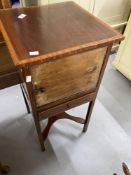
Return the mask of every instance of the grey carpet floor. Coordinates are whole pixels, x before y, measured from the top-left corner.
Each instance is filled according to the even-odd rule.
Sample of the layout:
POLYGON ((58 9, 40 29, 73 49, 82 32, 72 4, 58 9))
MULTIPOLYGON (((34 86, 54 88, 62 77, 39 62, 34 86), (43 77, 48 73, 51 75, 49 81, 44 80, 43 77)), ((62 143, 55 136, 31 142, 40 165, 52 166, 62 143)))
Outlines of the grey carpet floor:
MULTIPOLYGON (((9 88, 0 91, 0 160, 10 165, 11 169, 10 175, 113 175, 116 171, 119 175, 123 175, 121 164, 123 161, 127 163, 131 170, 131 83, 123 76, 118 72, 112 68, 111 63, 115 55, 110 56, 110 57, 98 96, 93 112, 87 133, 82 134, 82 126, 67 120, 61 120, 55 123, 51 130, 48 138, 45 144, 46 150, 43 154, 40 150, 39 144, 36 133, 33 120, 31 114, 27 114, 24 102, 19 85, 9 88)), ((88 104, 85 104, 66 112, 78 116, 85 117, 88 104)), ((42 127, 45 127, 46 121, 42 123, 42 127)))

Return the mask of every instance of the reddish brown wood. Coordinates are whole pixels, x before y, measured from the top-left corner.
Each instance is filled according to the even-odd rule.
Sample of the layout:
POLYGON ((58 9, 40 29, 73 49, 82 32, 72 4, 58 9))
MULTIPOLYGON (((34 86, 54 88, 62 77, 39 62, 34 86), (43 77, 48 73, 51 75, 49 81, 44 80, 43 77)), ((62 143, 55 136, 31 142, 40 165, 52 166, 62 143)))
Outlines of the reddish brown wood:
POLYGON ((5 45, 1 45, 0 48, 0 89, 6 88, 20 83, 20 80, 17 70, 12 61, 10 55, 6 46, 5 45))
POLYGON ((0 9, 4 8, 2 6, 2 2, 0 0, 0 9))
POLYGON ((89 124, 90 119, 94 105, 95 101, 94 99, 93 101, 89 102, 88 110, 87 113, 84 125, 83 130, 83 132, 86 132, 89 124))
MULTIPOLYGON (((11 7, 11 3, 10 0, 0 0, 0 9, 10 8, 11 7)), ((3 37, 0 31, 0 46, 5 44, 3 37)))
POLYGON ((9 73, 2 75, 0 75, 0 90, 5 88, 10 87, 14 85, 16 85, 20 83, 20 80, 17 72, 11 72, 13 73, 9 73))
POLYGON ((96 88, 96 87, 103 62, 107 49, 107 47, 103 47, 97 49, 91 50, 83 53, 72 55, 73 56, 64 57, 64 59, 59 59, 54 61, 36 65, 31 67, 31 71, 32 81, 35 92, 35 96, 37 107, 44 106, 62 99, 66 101, 72 96, 80 95, 80 94, 84 93, 88 94, 89 92, 93 92, 96 88), (42 87, 44 89, 41 91, 42 87))
MULTIPOLYGON (((4 40, 0 32, 0 89, 6 88, 20 83, 20 80, 18 75, 17 70, 12 61, 10 55, 6 46, 2 44, 4 44, 4 41, 2 40, 4 40)), ((3 7, 4 6, 0 7, 3 8, 3 7)))
POLYGON ((13 72, 17 70, 12 61, 8 50, 6 46, 0 46, 0 59, 1 57, 0 62, 0 74, 9 73, 13 71, 13 72))
MULTIPOLYGON (((101 81, 103 77, 104 72, 106 67, 109 56, 112 46, 112 45, 113 44, 109 45, 106 53, 105 58, 103 62, 102 68, 100 74, 97 85, 96 92, 96 97, 101 83, 101 81)), ((83 132, 86 132, 89 124, 90 119, 93 109, 95 103, 95 99, 92 101, 90 101, 87 113, 85 122, 83 130, 83 132)))
MULTIPOLYGON (((32 110, 32 114, 33 114, 34 121, 38 136, 42 152, 43 150, 44 152, 45 148, 43 140, 42 132, 39 119, 38 116, 37 108, 36 107, 36 103, 33 92, 33 87, 32 82, 28 82, 27 84, 26 80, 26 76, 30 75, 30 67, 26 66, 25 65, 24 69, 23 69, 20 71, 19 72, 21 79, 21 80, 25 82, 26 84, 27 92, 26 89, 22 92, 25 92, 23 93, 28 92, 28 95, 30 102, 32 110)), ((24 86, 23 87, 24 89, 24 86)))
POLYGON ((11 0, 4 0, 0 0, 1 1, 0 4, 0 5, 3 9, 7 8, 11 8, 11 0))
POLYGON ((10 51, 13 60, 15 65, 19 66, 24 64, 50 60, 58 58, 62 58, 66 55, 72 55, 75 53, 83 52, 83 51, 98 47, 123 39, 122 35, 103 23, 95 17, 84 10, 73 2, 67 2, 63 3, 59 3, 40 7, 34 7, 19 9, 15 9, 0 11, 0 27, 10 51), (40 52, 40 55, 33 57, 29 56, 29 51, 36 51, 36 50, 40 52), (17 18, 20 13, 24 13, 28 16, 21 20, 17 18))
POLYGON ((72 116, 66 113, 61 113, 57 115, 49 118, 48 121, 48 123, 42 134, 43 134, 43 140, 45 141, 49 133, 51 127, 54 123, 55 122, 58 120, 63 119, 69 119, 78 123, 83 124, 85 123, 85 120, 81 118, 72 116))
POLYGON ((0 46, 5 44, 5 42, 1 33, 0 34, 0 46))
POLYGON ((64 111, 68 110, 72 108, 88 102, 94 100, 96 96, 96 94, 94 91, 93 93, 85 94, 82 96, 82 95, 78 97, 78 96, 65 102, 62 102, 58 104, 57 103, 53 105, 55 106, 49 106, 49 104, 47 109, 47 105, 44 109, 44 106, 40 108, 40 112, 38 108, 39 116, 39 120, 42 120, 53 116, 63 112, 64 111))
POLYGON ((86 120, 82 120, 84 127, 83 131, 86 131, 88 126, 95 100, 103 75, 111 48, 113 42, 122 40, 124 37, 120 34, 98 19, 84 10, 73 2, 67 2, 65 3, 59 3, 46 6, 29 8, 0 11, 0 28, 7 44, 14 63, 19 70, 19 73, 24 91, 23 91, 29 100, 31 105, 31 109, 33 116, 41 147, 44 151, 44 141, 48 134, 51 125, 58 119, 63 118, 67 118, 72 120, 77 119, 63 114, 63 111, 90 101, 89 108, 87 113, 86 120), (43 135, 40 124, 40 121, 46 118, 50 119, 43 135), (29 56, 29 51, 39 51, 40 55, 33 57, 29 56), (17 18, 20 13, 28 14, 24 19, 20 20, 17 18), (33 81, 29 82, 26 81, 26 76, 31 76, 33 81), (104 53, 100 51, 104 49, 104 53), (39 99, 37 98, 38 94, 39 92, 39 99), (98 51, 96 55, 96 50, 98 51))

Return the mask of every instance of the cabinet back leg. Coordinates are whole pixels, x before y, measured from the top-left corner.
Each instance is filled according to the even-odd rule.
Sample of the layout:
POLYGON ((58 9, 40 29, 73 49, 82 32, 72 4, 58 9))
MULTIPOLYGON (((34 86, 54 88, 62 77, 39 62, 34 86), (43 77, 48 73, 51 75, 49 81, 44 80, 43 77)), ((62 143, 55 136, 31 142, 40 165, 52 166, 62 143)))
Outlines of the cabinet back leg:
POLYGON ((30 110, 26 97, 21 84, 20 85, 21 89, 25 103, 26 104, 27 112, 30 113, 30 110))
POLYGON ((94 105, 95 101, 96 100, 89 102, 89 105, 86 117, 85 122, 83 129, 83 132, 86 132, 89 124, 90 119, 94 105))
POLYGON ((43 137, 42 133, 39 119, 37 115, 32 116, 34 117, 34 120, 37 133, 39 140, 42 152, 43 151, 45 151, 45 149, 43 137))

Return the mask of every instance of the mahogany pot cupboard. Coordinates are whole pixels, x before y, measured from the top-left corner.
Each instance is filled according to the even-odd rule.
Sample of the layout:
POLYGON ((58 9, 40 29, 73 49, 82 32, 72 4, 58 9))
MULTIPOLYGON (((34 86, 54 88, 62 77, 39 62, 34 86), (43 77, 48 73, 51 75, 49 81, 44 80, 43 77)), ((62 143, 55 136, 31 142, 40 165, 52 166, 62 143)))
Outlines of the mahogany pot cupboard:
POLYGON ((0 28, 9 50, 13 62, 19 73, 22 88, 28 104, 28 112, 32 112, 42 151, 45 150, 44 142, 48 135, 51 125, 57 120, 67 118, 84 125, 83 132, 86 132, 97 94, 103 75, 113 43, 123 39, 122 35, 89 13, 73 2, 65 2, 63 3, 59 3, 47 5, 39 7, 33 7, 16 9, 0 10, 0 28), (89 108, 85 119, 68 115, 65 111, 79 105, 89 102, 89 108), (48 119, 47 127, 42 131, 40 123, 43 119, 48 119), (18 18, 22 14, 27 15, 22 18, 18 18))

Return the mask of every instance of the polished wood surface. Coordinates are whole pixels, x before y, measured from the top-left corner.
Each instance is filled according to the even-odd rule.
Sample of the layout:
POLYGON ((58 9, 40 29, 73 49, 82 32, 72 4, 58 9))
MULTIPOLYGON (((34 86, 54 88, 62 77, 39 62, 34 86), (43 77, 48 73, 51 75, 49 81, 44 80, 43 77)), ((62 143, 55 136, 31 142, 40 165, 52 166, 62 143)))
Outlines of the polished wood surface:
POLYGON ((32 81, 34 88, 37 106, 40 106, 51 103, 64 98, 66 101, 73 96, 82 93, 87 93, 95 91, 99 75, 103 61, 107 48, 108 47, 103 47, 105 48, 101 48, 79 54, 74 55, 66 57, 62 59, 37 65, 32 67, 31 71, 32 81))
POLYGON ((37 132, 41 147, 44 151, 44 141, 48 134, 51 126, 57 119, 67 118, 84 124, 83 131, 84 133, 86 131, 88 126, 97 94, 104 72, 112 46, 113 42, 122 40, 124 37, 115 31, 95 17, 90 14, 74 3, 72 2, 67 2, 65 3, 61 3, 53 4, 48 6, 19 9, 0 11, 0 28, 10 51, 13 61, 17 67, 21 78, 23 92, 26 96, 25 100, 29 98, 29 107, 32 109, 30 111, 28 107, 28 112, 32 111, 37 132), (85 120, 70 116, 69 116, 63 112, 67 110, 87 102, 89 102, 89 108, 85 120), (43 132, 39 121, 48 118, 49 123, 43 132), (39 51, 40 55, 36 56, 29 56, 29 51, 39 51), (24 13, 28 16, 22 19, 17 18, 20 13, 24 13), (27 81, 27 76, 31 80, 27 81))
POLYGON ((72 54, 77 52, 81 52, 90 48, 94 48, 112 42, 119 40, 123 38, 123 36, 115 31, 92 15, 87 12, 73 2, 68 2, 64 3, 60 3, 54 4, 47 6, 38 7, 34 7, 19 9, 13 9, 0 11, 0 27, 9 48, 13 60, 15 65, 19 66, 27 63, 31 63, 39 61, 45 61, 57 58, 63 57, 63 55, 72 54), (38 56, 29 56, 29 51, 39 51, 40 55, 38 56), (25 18, 21 19, 16 18, 22 13, 27 15, 25 18))

